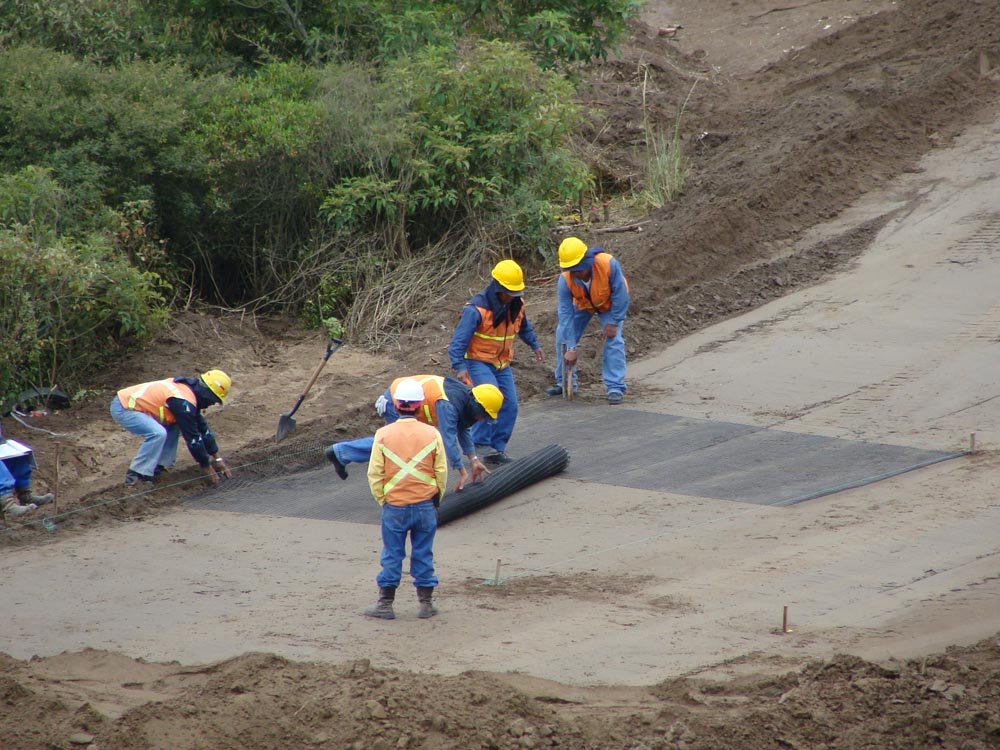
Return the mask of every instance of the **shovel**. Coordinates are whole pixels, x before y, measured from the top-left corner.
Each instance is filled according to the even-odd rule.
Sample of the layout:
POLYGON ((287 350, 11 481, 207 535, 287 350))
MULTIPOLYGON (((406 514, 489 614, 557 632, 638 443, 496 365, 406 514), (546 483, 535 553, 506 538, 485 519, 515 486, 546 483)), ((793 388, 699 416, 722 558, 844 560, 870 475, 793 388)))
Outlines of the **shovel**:
POLYGON ((328 360, 331 356, 344 343, 339 339, 331 338, 328 342, 325 354, 291 411, 280 416, 275 439, 276 443, 286 438, 296 426, 293 416, 300 406, 328 360))

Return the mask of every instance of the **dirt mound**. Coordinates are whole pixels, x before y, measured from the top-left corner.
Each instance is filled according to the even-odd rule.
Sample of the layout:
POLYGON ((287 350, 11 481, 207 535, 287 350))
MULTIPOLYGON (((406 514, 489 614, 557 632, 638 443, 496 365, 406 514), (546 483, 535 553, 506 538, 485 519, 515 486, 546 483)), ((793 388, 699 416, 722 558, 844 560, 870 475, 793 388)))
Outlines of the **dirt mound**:
POLYGON ((267 654, 251 654, 201 667, 135 662, 105 652, 91 651, 22 663, 0 657, 0 728, 6 750, 77 746, 116 750, 223 748, 270 750, 279 747, 320 747, 377 750, 403 748, 483 748, 509 750, 556 747, 568 750, 705 749, 736 746, 745 750, 836 747, 841 749, 939 747, 988 748, 1000 744, 1000 683, 996 676, 1000 639, 992 638, 974 646, 919 660, 879 665, 844 656, 810 665, 800 671, 719 682, 686 678, 667 681, 647 689, 571 688, 515 675, 502 676, 471 672, 454 677, 428 676, 374 668, 365 660, 332 665, 298 663, 267 654))
MULTIPOLYGON (((917 166, 919 157, 961 133, 996 98, 999 82, 988 61, 1000 59, 1000 15, 993 1, 914 0, 903 3, 818 2, 782 7, 722 0, 652 3, 619 57, 589 68, 581 98, 591 124, 584 136, 609 205, 587 205, 564 229, 622 258, 635 300, 625 332, 631 357, 659 349, 693 331, 814 282, 859 255, 888 215, 817 238, 806 231, 833 217, 862 194, 917 166), (647 216, 636 216, 610 196, 641 188, 649 132, 672 133, 677 125, 691 169, 681 198, 647 216), (674 11, 684 15, 677 35, 659 33, 674 11), (724 51, 725 71, 715 64, 713 38, 724 51), (748 64, 740 69, 738 42, 746 42, 748 64)), ((201 667, 149 663, 95 650, 21 662, 0 654, 0 734, 4 750, 86 746, 108 749, 329 747, 334 748, 643 748, 883 748, 1000 746, 1000 643, 996 638, 917 661, 879 665, 844 656, 790 672, 787 664, 731 663, 732 680, 717 683, 688 677, 645 688, 572 688, 516 674, 437 677, 374 668, 364 660, 331 666, 255 654, 201 667)), ((37 483, 58 493, 55 535, 38 523, 0 529, 0 546, 55 544, 64 533, 139 519, 175 505, 201 482, 186 456, 153 494, 127 496, 120 483, 136 442, 113 423, 106 409, 116 389, 145 380, 221 367, 234 375, 234 395, 225 409, 208 413, 230 464, 249 476, 300 470, 323 462, 321 447, 339 438, 369 433, 377 423, 370 403, 401 372, 446 371, 446 346, 463 302, 483 281, 468 278, 393 352, 372 354, 345 347, 331 359, 297 416, 297 431, 277 447, 273 439, 279 415, 291 408, 326 350, 322 334, 242 315, 179 314, 157 342, 111 371, 100 373, 69 409, 4 423, 7 433, 34 446, 38 460, 37 483)), ((553 270, 537 267, 532 273, 528 308, 551 362, 555 322, 553 270)), ((522 398, 537 398, 550 381, 549 368, 517 363, 522 398)), ((595 377, 597 335, 583 341, 581 376, 595 377)), ((597 598, 616 595, 613 583, 597 579, 576 582, 597 598)), ((543 604, 555 596, 546 580, 536 580, 526 594, 543 604)))

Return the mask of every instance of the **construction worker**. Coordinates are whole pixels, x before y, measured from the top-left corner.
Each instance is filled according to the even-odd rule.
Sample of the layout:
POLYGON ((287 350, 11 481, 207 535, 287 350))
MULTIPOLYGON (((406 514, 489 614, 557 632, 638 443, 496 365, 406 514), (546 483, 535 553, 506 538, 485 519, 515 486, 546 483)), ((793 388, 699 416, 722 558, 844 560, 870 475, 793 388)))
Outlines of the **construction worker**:
POLYGON ((491 283, 466 303, 460 320, 453 334, 448 353, 456 377, 469 385, 493 384, 503 393, 504 401, 495 423, 481 422, 473 427, 472 435, 478 451, 482 447, 486 464, 502 464, 511 461, 505 451, 513 431, 518 412, 518 401, 513 371, 510 366, 513 356, 514 339, 518 336, 533 350, 536 362, 544 362, 544 352, 525 313, 523 298, 524 278, 522 268, 514 260, 502 260, 493 267, 491 283))
MULTIPOLYGON (((473 425, 480 421, 495 419, 503 403, 503 395, 495 385, 483 384, 471 388, 455 378, 430 375, 415 375, 396 379, 375 403, 376 410, 388 425, 398 418, 391 396, 393 389, 404 379, 415 379, 423 389, 422 408, 416 413, 416 419, 438 429, 441 434, 450 468, 458 472, 459 478, 454 490, 461 491, 466 485, 470 475, 463 465, 463 455, 469 459, 472 483, 490 472, 476 454, 471 432, 473 425)), ((347 479, 347 464, 354 462, 366 462, 370 459, 374 438, 365 437, 331 444, 326 450, 326 455, 340 479, 347 479)))
POLYGON ((222 477, 231 478, 232 473, 219 451, 217 440, 202 412, 213 405, 225 403, 232 385, 231 378, 222 370, 212 369, 195 378, 181 377, 144 383, 119 390, 111 404, 110 409, 113 419, 131 433, 143 438, 143 442, 126 472, 125 487, 154 482, 154 477, 175 464, 179 437, 183 436, 191 456, 201 467, 207 479, 216 485, 222 477))
POLYGON ((412 377, 395 381, 392 388, 392 399, 398 419, 380 428, 375 434, 367 474, 372 494, 381 507, 381 533, 383 544, 380 558, 381 570, 376 578, 380 593, 377 603, 363 612, 366 616, 394 620, 393 600, 402 575, 402 562, 406 555, 406 540, 409 535, 411 550, 410 573, 417 591, 419 605, 418 618, 429 618, 438 613, 432 599, 434 589, 439 583, 433 565, 433 544, 437 526, 437 507, 446 490, 448 470, 444 444, 439 430, 415 418, 425 399, 425 387, 412 377))
POLYGON ((15 440, 5 438, 0 426, 0 511, 6 519, 21 516, 53 501, 55 497, 50 493, 39 495, 32 492, 31 481, 32 473, 35 466, 34 456, 31 448, 15 440))
POLYGON ((564 366, 572 368, 572 389, 577 390, 577 346, 589 322, 596 314, 603 326, 602 375, 609 404, 621 404, 626 388, 626 353, 622 330, 629 306, 629 287, 619 263, 610 253, 599 247, 588 248, 583 241, 575 237, 566 237, 558 248, 559 264, 562 270, 558 281, 558 322, 556 335, 557 363, 555 370, 556 385, 546 390, 549 396, 563 395, 562 376, 564 366), (565 354, 560 356, 564 344, 566 349, 565 354))

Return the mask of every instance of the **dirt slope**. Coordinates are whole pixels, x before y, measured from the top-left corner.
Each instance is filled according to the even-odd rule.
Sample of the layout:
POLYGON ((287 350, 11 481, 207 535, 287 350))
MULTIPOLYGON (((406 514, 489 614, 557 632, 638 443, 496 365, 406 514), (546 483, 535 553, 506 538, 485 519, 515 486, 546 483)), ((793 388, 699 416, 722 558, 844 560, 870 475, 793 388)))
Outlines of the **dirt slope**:
MULTIPOLYGON (((861 225, 792 253, 803 232, 897 175, 980 119, 999 91, 990 61, 1000 60, 1000 11, 994 2, 809 2, 790 5, 689 0, 652 4, 619 58, 591 68, 583 97, 592 125, 585 137, 608 194, 641 187, 644 121, 668 132, 680 121, 692 172, 681 200, 642 218, 611 202, 609 222, 584 205, 585 223, 570 230, 622 257, 636 298, 627 333, 632 357, 657 351, 684 335, 815 281, 862 251, 880 224, 861 225), (678 24, 677 36, 660 35, 657 29, 678 24), (638 231, 605 231, 642 221, 638 231)), ((92 650, 31 661, 0 660, 0 732, 5 750, 89 744, 103 748, 444 747, 534 748, 994 747, 1000 745, 997 674, 1000 645, 992 638, 970 648, 886 667, 844 657, 780 677, 748 677, 724 684, 672 680, 647 688, 570 688, 516 675, 468 674, 447 678, 376 669, 361 661, 337 666, 293 663, 271 655, 251 654, 208 667, 150 664, 92 650)), ((175 505, 187 488, 122 501, 119 483, 135 445, 107 417, 107 404, 117 386, 223 365, 237 380, 232 405, 211 417, 226 452, 237 465, 270 453, 278 415, 290 407, 323 355, 322 339, 279 322, 186 314, 143 354, 94 380, 93 392, 68 410, 27 420, 42 433, 5 420, 5 430, 35 446, 39 483, 59 490, 59 534, 29 526, 0 532, 0 546, 58 545, 61 536, 144 517, 175 505)), ((467 293, 481 284, 472 279, 410 336, 404 351, 378 356, 346 348, 332 359, 302 409, 288 451, 303 450, 298 466, 322 459, 306 451, 340 436, 364 433, 373 425, 369 403, 401 371, 442 369, 451 326, 467 293)), ((535 325, 550 348, 554 326, 552 272, 538 268, 529 300, 535 325)), ((548 382, 547 369, 523 365, 518 375, 525 398, 537 397, 548 382)), ((181 464, 175 479, 198 478, 191 465, 181 464)), ((641 398, 644 385, 636 382, 629 397, 641 398)))

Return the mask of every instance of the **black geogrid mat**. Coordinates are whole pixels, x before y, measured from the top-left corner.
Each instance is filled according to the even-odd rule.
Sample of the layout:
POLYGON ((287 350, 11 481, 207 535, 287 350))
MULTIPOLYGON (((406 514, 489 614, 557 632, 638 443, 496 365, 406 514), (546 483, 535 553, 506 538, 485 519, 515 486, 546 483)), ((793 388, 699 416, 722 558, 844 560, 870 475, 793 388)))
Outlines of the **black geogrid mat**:
MULTIPOLYGON (((570 452, 570 465, 561 476, 574 480, 756 504, 787 505, 869 483, 961 454, 779 431, 732 423, 679 417, 617 406, 553 399, 523 406, 508 453, 516 459, 557 442, 570 452)), ((225 487, 188 501, 194 507, 304 518, 378 524, 380 510, 368 492, 365 464, 350 464, 348 481, 341 481, 329 467, 257 482, 228 481, 225 487)), ((504 470, 517 470, 515 463, 504 470)))

